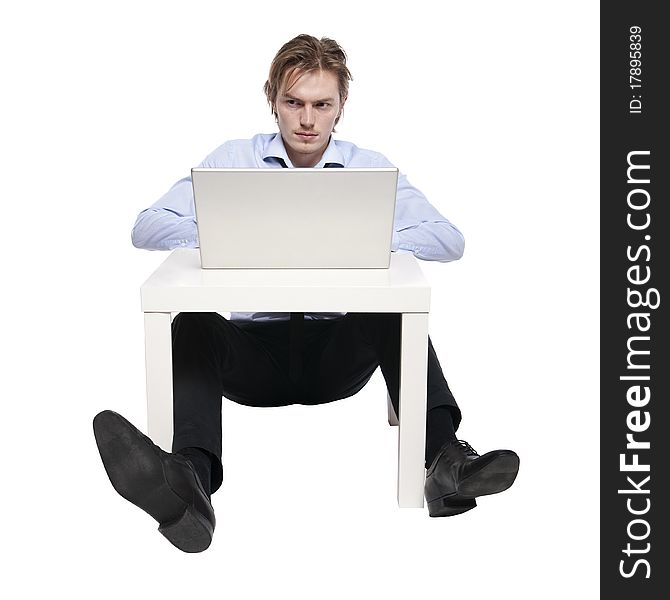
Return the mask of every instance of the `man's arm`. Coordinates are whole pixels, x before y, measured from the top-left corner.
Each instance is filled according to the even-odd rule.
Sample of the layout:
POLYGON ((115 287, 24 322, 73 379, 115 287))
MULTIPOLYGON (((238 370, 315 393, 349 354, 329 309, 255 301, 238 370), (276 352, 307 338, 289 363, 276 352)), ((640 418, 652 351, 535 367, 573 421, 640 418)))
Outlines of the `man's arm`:
POLYGON ((430 204, 422 193, 408 182, 406 176, 400 174, 398 185, 392 249, 396 250, 412 252, 417 258, 434 261, 447 262, 460 259, 463 254, 465 241, 462 233, 430 204))
POLYGON ((169 191, 150 207, 139 214, 132 231, 132 244, 138 248, 152 250, 169 250, 179 247, 198 248, 198 238, 194 207, 191 177, 189 176, 177 182, 169 191))
MULTIPOLYGON (((418 258, 425 260, 447 262, 461 258, 464 250, 464 237, 462 233, 433 207, 419 190, 410 184, 405 175, 400 174, 398 181, 392 248, 395 251, 404 251, 411 252, 418 258)), ((389 167, 394 166, 381 154, 379 167, 389 167)))
MULTIPOLYGON (((152 250, 171 250, 178 247, 197 248, 199 243, 195 214, 192 181, 190 175, 176 182, 169 191, 150 207, 139 214, 132 231, 132 244, 138 248, 152 250)), ((246 164, 238 165, 234 163, 234 142, 226 142, 217 148, 199 163, 198 168, 209 168, 239 166, 247 166, 246 164)))

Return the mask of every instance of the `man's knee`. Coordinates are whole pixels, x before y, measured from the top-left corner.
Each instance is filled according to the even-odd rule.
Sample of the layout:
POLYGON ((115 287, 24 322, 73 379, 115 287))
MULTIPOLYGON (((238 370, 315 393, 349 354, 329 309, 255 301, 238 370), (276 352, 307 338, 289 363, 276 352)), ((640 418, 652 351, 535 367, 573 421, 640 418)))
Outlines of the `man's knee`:
POLYGON ((189 312, 181 312, 173 319, 172 324, 173 329, 178 328, 189 329, 220 325, 222 321, 225 323, 226 319, 217 313, 189 312))
POLYGON ((182 343, 186 340, 192 339, 201 340, 210 336, 215 335, 217 331, 229 324, 222 316, 216 313, 181 312, 173 319, 172 326, 172 333, 173 343, 182 343))
POLYGON ((383 340, 388 340, 389 336, 394 337, 399 336, 400 331, 401 315, 397 313, 351 313, 346 315, 351 317, 352 321, 362 336, 368 343, 375 344, 383 340))

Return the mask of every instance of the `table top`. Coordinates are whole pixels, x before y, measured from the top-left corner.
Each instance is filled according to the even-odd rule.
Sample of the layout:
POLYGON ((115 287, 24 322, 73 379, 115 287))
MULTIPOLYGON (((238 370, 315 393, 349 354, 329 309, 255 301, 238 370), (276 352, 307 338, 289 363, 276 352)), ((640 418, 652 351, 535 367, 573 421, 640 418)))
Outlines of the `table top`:
POLYGON ((408 253, 392 253, 390 267, 386 269, 201 269, 198 249, 175 249, 141 287, 142 311, 147 312, 242 312, 428 312, 430 303, 430 288, 414 256, 408 253))

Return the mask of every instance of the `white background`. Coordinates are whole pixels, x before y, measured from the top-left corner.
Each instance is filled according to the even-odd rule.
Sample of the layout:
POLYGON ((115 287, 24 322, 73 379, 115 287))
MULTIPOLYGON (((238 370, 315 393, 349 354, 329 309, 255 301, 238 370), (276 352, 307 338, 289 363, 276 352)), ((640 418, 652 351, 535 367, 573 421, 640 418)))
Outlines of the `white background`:
POLYGON ((3 597, 62 597, 129 598, 523 598, 598 597, 598 10, 596 2, 339 2, 25 2, 0 14, 2 154, 2 349, 3 597), (466 236, 466 255, 457 264, 423 264, 433 288, 431 336, 465 417, 459 434, 481 452, 508 446, 521 455, 521 473, 509 492, 480 499, 478 509, 452 519, 430 519, 425 509, 398 509, 395 498, 396 430, 386 424, 385 393, 379 375, 357 397, 324 406, 253 410, 224 401, 224 484, 213 500, 218 522, 212 547, 202 555, 181 554, 155 531, 155 522, 114 493, 97 454, 90 421, 98 411, 111 407, 146 430, 140 284, 167 255, 135 250, 129 240, 134 217, 224 140, 275 130, 262 90, 272 56, 285 41, 302 32, 333 37, 347 50, 354 79, 338 137, 386 154, 466 236))

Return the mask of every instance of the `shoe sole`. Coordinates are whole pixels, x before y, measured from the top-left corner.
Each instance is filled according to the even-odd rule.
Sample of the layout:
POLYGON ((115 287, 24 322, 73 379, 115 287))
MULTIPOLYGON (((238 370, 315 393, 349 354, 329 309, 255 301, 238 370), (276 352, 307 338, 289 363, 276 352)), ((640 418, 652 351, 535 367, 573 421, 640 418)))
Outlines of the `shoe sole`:
POLYGON ((475 499, 464 499, 455 494, 448 497, 444 497, 427 503, 429 515, 431 517, 445 517, 458 515, 468 511, 476 507, 476 503, 475 499))
POLYGON ((520 462, 517 454, 510 451, 496 457, 478 471, 461 482, 456 493, 427 502, 430 517, 456 516, 476 507, 475 497, 495 494, 507 490, 514 482, 518 472, 520 462))
POLYGON ((458 495, 464 498, 471 498, 499 493, 508 489, 513 483, 518 473, 519 465, 519 456, 511 450, 497 456, 475 473, 474 473, 460 483, 457 491, 458 495))
POLYGON ((213 532, 211 524, 177 495, 168 484, 160 455, 151 442, 128 421, 120 415, 111 411, 103 411, 94 418, 93 425, 95 438, 105 469, 114 488, 122 497, 143 510, 159 522, 159 531, 176 547, 185 552, 201 552, 207 549, 211 543, 213 532))
POLYGON ((196 553, 201 552, 207 549, 211 543, 213 534, 213 530, 207 520, 202 517, 199 512, 188 507, 180 518, 170 523, 161 524, 158 529, 160 533, 170 541, 174 546, 187 553, 196 553))

